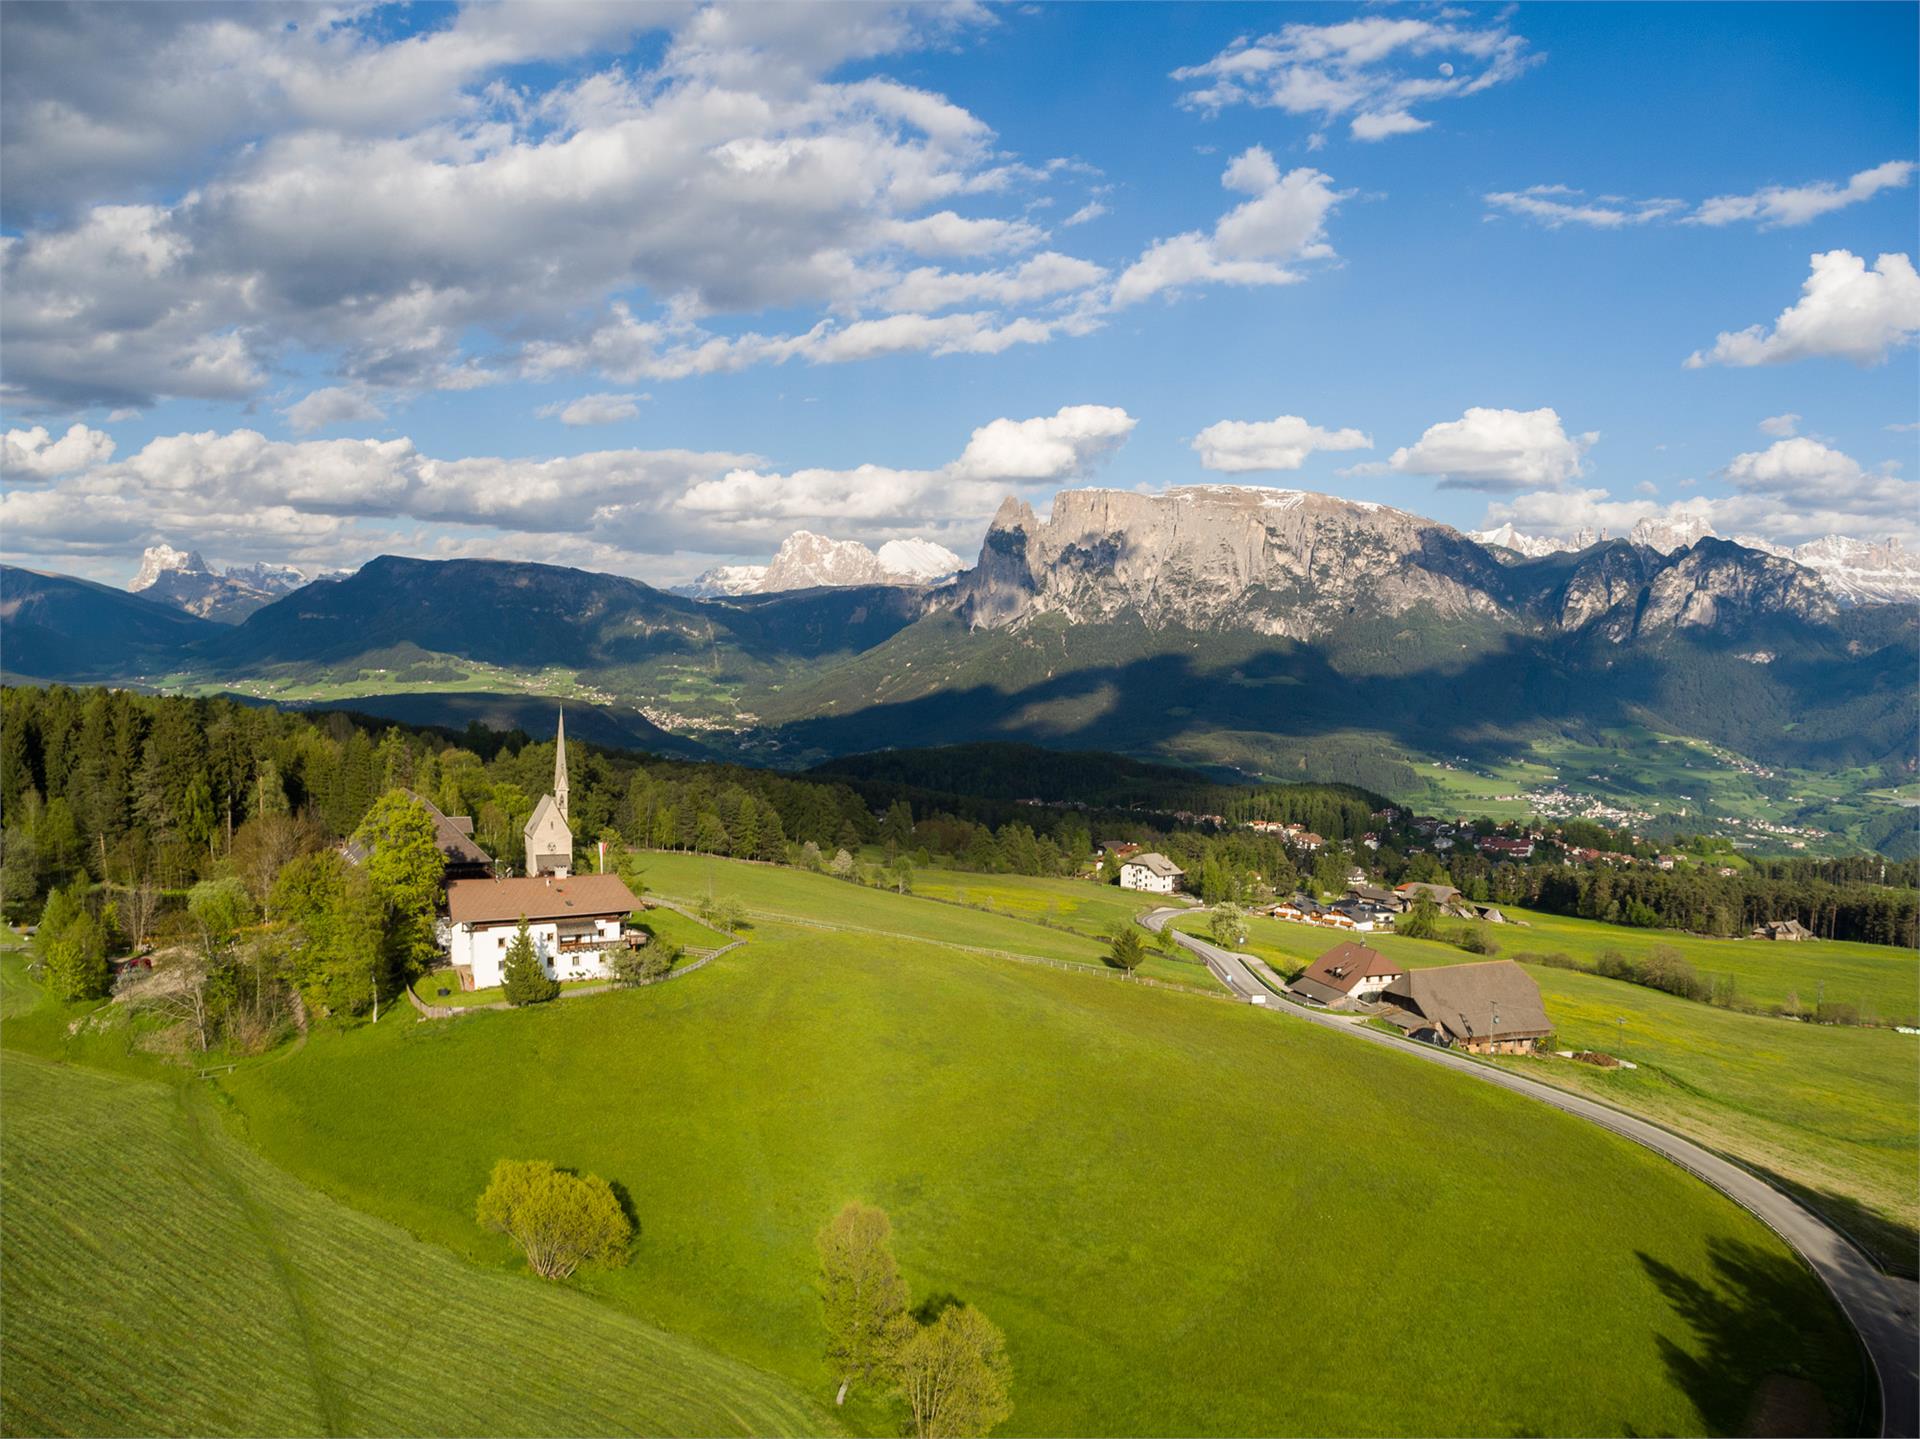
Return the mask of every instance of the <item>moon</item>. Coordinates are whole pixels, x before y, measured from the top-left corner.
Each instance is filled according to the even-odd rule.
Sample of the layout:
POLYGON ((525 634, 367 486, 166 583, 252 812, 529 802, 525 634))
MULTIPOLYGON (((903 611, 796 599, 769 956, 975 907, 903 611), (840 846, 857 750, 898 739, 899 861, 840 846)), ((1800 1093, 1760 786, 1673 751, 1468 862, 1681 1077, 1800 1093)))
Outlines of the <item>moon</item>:
POLYGON ((1451 77, 1454 73, 1454 66, 1449 62, 1442 62, 1439 66, 1439 72, 1442 76, 1451 77))

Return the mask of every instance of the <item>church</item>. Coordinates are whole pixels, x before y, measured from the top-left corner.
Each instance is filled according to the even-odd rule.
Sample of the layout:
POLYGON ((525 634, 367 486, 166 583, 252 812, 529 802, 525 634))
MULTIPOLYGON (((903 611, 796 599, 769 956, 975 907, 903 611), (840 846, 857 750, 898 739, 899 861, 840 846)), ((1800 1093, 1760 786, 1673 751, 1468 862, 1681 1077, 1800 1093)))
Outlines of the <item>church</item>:
POLYGON ((553 791, 541 798, 524 828, 525 874, 529 877, 551 876, 564 878, 570 875, 574 849, 568 809, 568 784, 563 709, 558 720, 553 791))

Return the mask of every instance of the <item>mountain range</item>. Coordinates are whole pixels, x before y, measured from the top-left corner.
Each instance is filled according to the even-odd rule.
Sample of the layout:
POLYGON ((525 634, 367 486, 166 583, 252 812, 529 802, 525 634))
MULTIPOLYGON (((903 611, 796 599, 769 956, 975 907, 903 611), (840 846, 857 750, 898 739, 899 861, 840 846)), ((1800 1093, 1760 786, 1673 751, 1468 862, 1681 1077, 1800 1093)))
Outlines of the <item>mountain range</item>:
POLYGON ((674 592, 697 598, 785 592, 812 588, 876 585, 916 585, 936 583, 952 577, 964 566, 960 556, 925 538, 885 541, 877 551, 855 540, 835 540, 803 529, 787 537, 768 565, 737 564, 714 567, 674 592))
MULTIPOLYGON (((1658 746, 1662 735, 1709 741, 1763 764, 1908 779, 1917 606, 1837 600, 1830 583, 1797 559, 1711 536, 1668 551, 1622 538, 1529 556, 1392 507, 1266 487, 1194 486, 1154 495, 1099 489, 1061 491, 1046 515, 1010 498, 991 522, 977 562, 943 584, 832 584, 695 599, 620 577, 532 563, 380 557, 349 576, 312 581, 228 626, 82 580, 0 569, 6 676, 206 687, 449 724, 526 715, 535 729, 552 694, 602 705, 623 742, 793 766, 880 748, 1002 739, 1173 758, 1255 773, 1350 781, 1393 792, 1409 758, 1517 754, 1542 741, 1658 746)), ((820 557, 821 547, 800 543, 791 574, 820 557)))
POLYGON ((127 590, 203 618, 231 624, 237 623, 275 599, 306 584, 312 576, 294 567, 259 564, 216 570, 196 551, 182 551, 163 544, 145 549, 139 570, 127 590))
MULTIPOLYGON (((1790 548, 1753 535, 1735 537, 1738 545, 1790 560, 1814 573, 1840 604, 1920 602, 1920 557, 1906 550, 1896 537, 1878 543, 1832 534, 1790 548)), ((1607 538, 1604 533, 1585 528, 1565 537, 1529 535, 1518 530, 1509 522, 1493 530, 1468 532, 1470 538, 1481 544, 1534 559, 1557 552, 1579 552, 1607 538)), ((1703 516, 1684 514, 1668 518, 1645 517, 1633 526, 1628 541, 1667 554, 1690 547, 1703 538, 1719 538, 1703 516)))

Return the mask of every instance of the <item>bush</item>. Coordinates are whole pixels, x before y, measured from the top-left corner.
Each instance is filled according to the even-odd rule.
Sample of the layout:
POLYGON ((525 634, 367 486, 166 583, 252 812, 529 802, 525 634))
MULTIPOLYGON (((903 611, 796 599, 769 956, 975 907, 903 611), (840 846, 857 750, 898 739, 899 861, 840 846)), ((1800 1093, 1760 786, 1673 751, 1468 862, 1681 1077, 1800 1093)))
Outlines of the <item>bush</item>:
POLYGON ((613 952, 607 964, 610 979, 615 987, 635 987, 653 982, 666 976, 684 953, 679 946, 666 944, 656 938, 638 949, 620 949, 613 952))
POLYGON ((1489 956, 1498 954, 1500 946, 1487 932, 1485 928, 1469 926, 1462 929, 1454 941, 1458 948, 1470 953, 1489 956))
POLYGON ((550 1161, 499 1160, 476 1207, 476 1218, 483 1228, 506 1235, 521 1249, 534 1273, 549 1279, 565 1279, 582 1263, 609 1262, 623 1256, 633 1229, 610 1185, 596 1177, 559 1170, 550 1161))

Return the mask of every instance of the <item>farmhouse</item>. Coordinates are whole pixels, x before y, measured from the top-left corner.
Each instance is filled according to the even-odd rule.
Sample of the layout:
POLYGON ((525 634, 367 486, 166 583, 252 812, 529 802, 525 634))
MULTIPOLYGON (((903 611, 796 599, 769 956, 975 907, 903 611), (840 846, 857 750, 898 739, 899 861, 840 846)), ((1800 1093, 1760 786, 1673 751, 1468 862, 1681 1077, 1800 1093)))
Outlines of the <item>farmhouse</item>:
POLYGON ((573 837, 569 826, 568 785, 564 732, 564 711, 558 719, 553 791, 541 798, 524 828, 526 875, 530 877, 553 875, 564 877, 570 874, 573 855, 573 837))
POLYGON ((1460 892, 1457 888, 1444 884, 1420 882, 1407 882, 1396 886, 1394 891, 1404 903, 1411 905, 1423 895, 1437 905, 1445 907, 1458 899, 1460 892))
MULTIPOLYGON (((428 813, 434 825, 436 846, 442 855, 444 880, 483 878, 493 874, 493 860, 473 840, 473 820, 467 816, 450 817, 422 795, 409 790, 408 796, 428 813)), ((350 839, 340 851, 351 864, 360 865, 368 856, 368 848, 350 839)))
POLYGON ((1371 997, 1403 977, 1403 968, 1365 945, 1350 940, 1336 946, 1319 957, 1291 987, 1294 994, 1331 1008, 1339 1008, 1371 997))
POLYGON ((1156 852, 1148 852, 1135 855, 1121 865, 1119 879, 1120 887, 1131 890, 1170 894, 1176 891, 1185 872, 1165 856, 1156 852))
POLYGON ((1354 883, 1349 890, 1349 897, 1391 912, 1396 912, 1406 907, 1407 899, 1397 892, 1366 883, 1354 883))
POLYGON ((1783 921, 1768 921, 1756 927, 1751 934, 1752 938, 1776 941, 1791 941, 1796 942, 1814 938, 1814 934, 1796 919, 1788 919, 1783 921))
POLYGON ((487 989, 501 984, 505 956, 523 917, 544 970, 555 979, 587 979, 606 975, 605 954, 612 949, 637 947, 647 941, 645 932, 628 928, 625 920, 641 904, 616 874, 460 880, 449 884, 450 959, 464 989, 487 989))
POLYGON ((1400 1025, 1416 1037, 1476 1054, 1533 1052, 1539 1039, 1552 1032, 1536 983, 1515 963, 1503 960, 1416 970, 1406 973, 1387 986, 1381 999, 1423 1022, 1400 1025))

